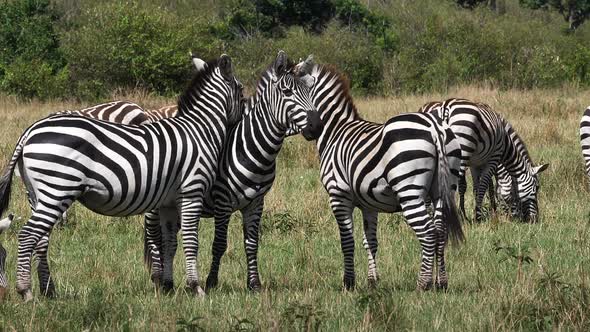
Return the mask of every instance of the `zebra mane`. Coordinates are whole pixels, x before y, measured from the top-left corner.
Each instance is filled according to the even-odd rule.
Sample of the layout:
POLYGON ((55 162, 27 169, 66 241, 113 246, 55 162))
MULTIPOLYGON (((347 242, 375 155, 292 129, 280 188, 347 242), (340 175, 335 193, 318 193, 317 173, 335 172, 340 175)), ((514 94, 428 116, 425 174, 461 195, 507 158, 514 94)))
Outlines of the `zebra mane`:
POLYGON ((505 126, 508 130, 508 134, 511 139, 514 143, 516 147, 518 152, 522 152, 523 154, 523 158, 533 167, 533 163, 525 143, 507 120, 502 117, 501 116, 502 121, 503 121, 505 126), (514 137, 513 139, 510 137, 514 137))
POLYGON ((191 97, 195 97, 197 92, 201 90, 201 88, 208 80, 218 66, 218 59, 212 59, 207 61, 201 70, 198 70, 194 75, 184 92, 179 96, 177 104, 178 110, 178 115, 184 114, 184 109, 183 105, 190 104, 191 97))
MULTIPOLYGON (((329 64, 327 65, 316 64, 315 66, 320 73, 317 77, 325 76, 329 78, 324 81, 328 81, 334 78, 339 84, 338 85, 346 102, 348 106, 352 112, 355 120, 363 120, 358 111, 352 97, 350 90, 350 81, 348 77, 343 73, 338 70, 335 66, 329 64)), ((324 109, 319 111, 323 113, 324 109)))

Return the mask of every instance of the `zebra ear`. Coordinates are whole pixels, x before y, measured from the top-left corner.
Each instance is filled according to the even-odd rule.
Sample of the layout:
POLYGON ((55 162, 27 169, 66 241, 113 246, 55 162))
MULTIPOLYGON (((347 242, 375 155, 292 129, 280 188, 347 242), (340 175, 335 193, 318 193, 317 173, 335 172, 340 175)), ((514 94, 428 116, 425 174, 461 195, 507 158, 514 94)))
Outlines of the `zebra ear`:
POLYGON ((278 53, 277 57, 273 65, 274 72, 276 76, 284 74, 287 70, 288 61, 288 57, 284 51, 280 50, 278 53))
POLYGON ((221 75, 223 76, 226 81, 230 82, 234 78, 233 73, 233 71, 231 59, 228 55, 224 54, 222 55, 221 55, 218 61, 218 66, 220 70, 221 75))
POLYGON ((538 166, 533 167, 533 172, 534 174, 538 174, 546 170, 549 166, 548 162, 547 164, 543 164, 538 166))
POLYGON ((309 55, 306 60, 298 64, 298 69, 297 71, 299 75, 303 76, 311 73, 314 64, 313 59, 313 55, 309 55))

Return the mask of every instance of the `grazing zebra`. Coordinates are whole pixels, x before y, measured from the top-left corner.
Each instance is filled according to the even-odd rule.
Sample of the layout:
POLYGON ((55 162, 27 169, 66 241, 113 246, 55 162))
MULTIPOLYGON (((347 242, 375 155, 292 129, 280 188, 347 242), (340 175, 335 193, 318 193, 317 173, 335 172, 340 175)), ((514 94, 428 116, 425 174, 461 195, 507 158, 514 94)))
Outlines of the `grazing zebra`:
MULTIPOLYGON (((311 121, 305 127, 300 121, 306 117, 300 112, 293 112, 287 100, 279 98, 281 93, 299 98, 301 103, 306 102, 308 111, 314 109, 310 96, 310 88, 314 83, 307 74, 311 63, 307 62, 307 66, 301 67, 297 73, 293 72, 294 65, 289 62, 286 69, 288 73, 284 80, 285 84, 281 85, 276 82, 276 66, 269 67, 259 80, 255 95, 248 102, 248 110, 241 121, 230 131, 224 152, 220 160, 218 175, 210 194, 205 201, 204 216, 215 217, 215 234, 212 252, 213 258, 209 275, 206 284, 207 290, 218 285, 218 277, 221 259, 227 248, 227 230, 231 215, 238 210, 242 213, 244 237, 247 265, 247 287, 251 290, 259 290, 261 286, 258 270, 257 257, 260 219, 263 211, 264 197, 271 188, 275 177, 277 157, 288 130, 302 133, 307 140, 316 139, 322 129, 313 120, 319 120, 316 112, 307 112, 311 121)), ((176 244, 176 234, 178 227, 174 213, 166 219, 167 223, 162 229, 164 241, 164 280, 172 288, 172 265, 176 244)))
MULTIPOLYGON (((481 204, 486 191, 490 188, 491 178, 500 164, 513 179, 512 183, 516 183, 516 188, 508 191, 517 191, 518 199, 514 204, 518 204, 520 217, 526 221, 536 222, 538 215, 538 205, 537 194, 539 183, 538 174, 547 168, 548 164, 534 166, 524 143, 507 121, 485 104, 473 102, 464 99, 452 98, 441 102, 428 103, 422 107, 420 111, 432 113, 448 123, 460 142, 462 151, 461 170, 461 179, 459 187, 461 208, 464 214, 465 173, 466 168, 470 167, 476 195, 476 203, 475 212, 477 222, 482 220, 481 204)), ((493 189, 489 196, 493 199, 493 189)))
POLYGON ((580 139, 583 157, 584 157, 586 174, 590 177, 590 105, 584 112, 580 124, 580 139))
MULTIPOLYGON (((8 285, 5 268, 5 264, 7 252, 0 242, 0 302, 2 302, 5 296, 7 287, 8 285)), ((0 234, 7 229, 8 229, 13 220, 14 216, 13 214, 9 214, 5 219, 0 220, 0 234)))
MULTIPOLYGON (((0 213, 5 210, 9 202, 12 174, 17 163, 25 186, 35 202, 32 216, 20 230, 17 267, 17 291, 27 300, 32 299, 30 269, 32 251, 40 239, 49 234, 57 219, 76 200, 95 212, 112 216, 128 216, 173 206, 178 208, 183 230, 182 239, 186 258, 187 284, 197 294, 203 293, 198 283, 197 259, 198 243, 198 225, 204 198, 215 178, 219 156, 227 135, 227 128, 234 125, 241 117, 243 107, 242 86, 234 76, 230 56, 222 55, 219 59, 208 62, 195 76, 186 92, 179 99, 179 113, 177 117, 141 126, 121 125, 73 115, 54 115, 38 121, 32 125, 20 136, 11 160, 0 177, 0 213)), ((53 295, 54 287, 46 260, 39 263, 40 286, 44 295, 53 295)))
POLYGON ((363 216, 364 237, 363 241, 369 260, 368 278, 371 285, 377 282, 376 256, 378 244, 376 234, 378 212, 402 212, 409 226, 415 231, 422 248, 422 260, 418 282, 419 290, 431 287, 435 255, 438 268, 436 285, 443 288, 447 285, 444 256, 447 236, 459 242, 463 239, 463 232, 455 206, 453 187, 456 188, 461 152, 459 144, 450 128, 430 114, 420 113, 411 113, 395 116, 382 125, 363 120, 358 113, 350 95, 348 81, 335 70, 325 66, 314 65, 311 76, 316 80, 312 92, 314 104, 320 113, 324 128, 317 142, 320 164, 321 180, 330 197, 330 204, 338 224, 344 261, 344 287, 351 290, 355 285, 353 221, 353 209, 357 207, 361 209, 363 216), (434 219, 428 214, 424 201, 428 197, 435 208, 434 219))

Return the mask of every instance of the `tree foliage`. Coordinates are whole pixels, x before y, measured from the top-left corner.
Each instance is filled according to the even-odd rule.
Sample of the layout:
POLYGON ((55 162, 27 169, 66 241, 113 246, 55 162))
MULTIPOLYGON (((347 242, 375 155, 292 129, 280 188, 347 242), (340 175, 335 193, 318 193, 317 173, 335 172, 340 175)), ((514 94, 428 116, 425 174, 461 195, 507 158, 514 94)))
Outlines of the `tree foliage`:
POLYGON ((590 17, 590 0, 520 0, 520 3, 532 9, 550 9, 558 11, 569 25, 569 30, 574 31, 590 17))

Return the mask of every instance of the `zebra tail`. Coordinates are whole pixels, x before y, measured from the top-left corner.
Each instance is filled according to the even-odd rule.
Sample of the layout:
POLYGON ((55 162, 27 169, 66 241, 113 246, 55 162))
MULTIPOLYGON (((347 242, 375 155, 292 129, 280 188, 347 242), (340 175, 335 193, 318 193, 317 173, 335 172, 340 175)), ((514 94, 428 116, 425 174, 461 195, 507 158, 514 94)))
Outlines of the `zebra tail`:
POLYGON ((22 154, 23 147, 27 137, 28 132, 27 130, 20 138, 16 146, 11 159, 2 172, 0 178, 0 217, 7 208, 10 200, 12 177, 16 165, 22 154))
POLYGON ((451 170, 448 162, 444 136, 434 120, 436 136, 434 138, 438 156, 439 196, 442 200, 443 210, 443 220, 447 227, 449 237, 454 244, 459 244, 464 241, 464 234, 462 228, 461 220, 456 205, 454 191, 451 190, 451 170))

